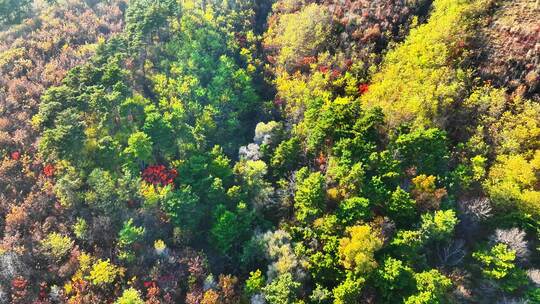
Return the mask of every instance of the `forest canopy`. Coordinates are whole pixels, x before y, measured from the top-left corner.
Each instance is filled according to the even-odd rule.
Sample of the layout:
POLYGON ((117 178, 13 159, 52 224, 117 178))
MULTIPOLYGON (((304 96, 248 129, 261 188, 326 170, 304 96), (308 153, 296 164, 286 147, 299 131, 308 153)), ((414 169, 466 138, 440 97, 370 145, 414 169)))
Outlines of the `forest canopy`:
POLYGON ((540 303, 540 45, 537 0, 357 0, 0 0, 0 304, 106 304, 184 304, 540 303))

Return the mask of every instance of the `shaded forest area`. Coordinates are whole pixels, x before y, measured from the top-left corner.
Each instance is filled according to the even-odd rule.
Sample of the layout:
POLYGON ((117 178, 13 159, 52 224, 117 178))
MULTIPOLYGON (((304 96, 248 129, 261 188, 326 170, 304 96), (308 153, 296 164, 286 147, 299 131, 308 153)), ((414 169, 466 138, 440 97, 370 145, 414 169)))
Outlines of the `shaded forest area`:
POLYGON ((77 0, 0 0, 0 304, 106 303, 125 304, 194 304, 519 303, 540 303, 540 19, 540 6, 537 0, 77 0))

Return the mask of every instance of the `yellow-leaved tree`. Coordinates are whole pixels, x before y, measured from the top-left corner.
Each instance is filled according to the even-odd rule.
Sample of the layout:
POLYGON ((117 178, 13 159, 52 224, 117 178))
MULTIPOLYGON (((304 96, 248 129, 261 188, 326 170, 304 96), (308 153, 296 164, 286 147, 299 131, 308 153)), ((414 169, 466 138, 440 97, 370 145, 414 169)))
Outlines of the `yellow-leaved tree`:
POLYGON ((340 240, 339 251, 342 265, 347 269, 361 274, 365 274, 377 267, 377 263, 374 257, 375 252, 381 248, 382 248, 383 242, 374 229, 367 224, 349 227, 347 230, 349 236, 345 237, 340 240))

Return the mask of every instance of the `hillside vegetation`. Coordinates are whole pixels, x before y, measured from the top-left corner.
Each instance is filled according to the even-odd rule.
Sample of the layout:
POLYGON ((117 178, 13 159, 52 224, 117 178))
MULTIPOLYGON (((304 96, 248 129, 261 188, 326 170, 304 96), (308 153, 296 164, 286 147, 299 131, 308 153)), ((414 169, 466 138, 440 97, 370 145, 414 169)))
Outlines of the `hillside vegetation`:
POLYGON ((188 304, 525 303, 540 303, 540 71, 539 1, 529 0, 357 0, 47 0, 0 0, 0 304, 91 304, 98 303, 137 304, 184 303, 188 304))

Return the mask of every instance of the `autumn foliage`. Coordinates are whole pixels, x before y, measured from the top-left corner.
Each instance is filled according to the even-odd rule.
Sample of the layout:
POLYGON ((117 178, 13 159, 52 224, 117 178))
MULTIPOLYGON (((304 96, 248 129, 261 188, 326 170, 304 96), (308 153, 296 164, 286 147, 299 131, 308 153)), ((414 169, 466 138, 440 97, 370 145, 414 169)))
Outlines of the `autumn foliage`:
POLYGON ((151 184, 164 186, 169 185, 174 183, 174 179, 176 178, 178 174, 176 169, 168 169, 163 165, 153 165, 145 168, 142 173, 142 179, 147 182, 151 184))
POLYGON ((0 0, 0 304, 301 304, 540 303, 540 202, 540 68, 535 51, 540 42, 535 26, 535 0, 226 0, 0 0))

